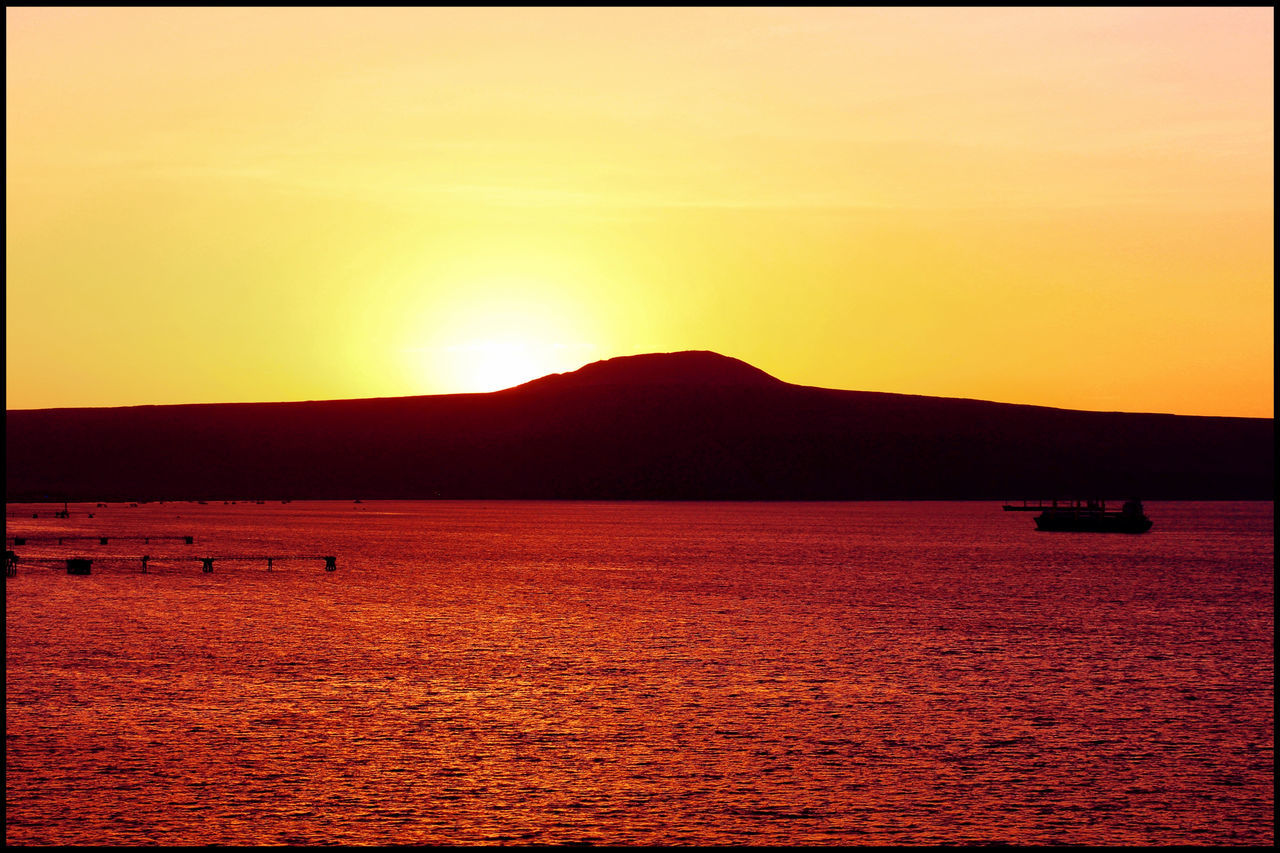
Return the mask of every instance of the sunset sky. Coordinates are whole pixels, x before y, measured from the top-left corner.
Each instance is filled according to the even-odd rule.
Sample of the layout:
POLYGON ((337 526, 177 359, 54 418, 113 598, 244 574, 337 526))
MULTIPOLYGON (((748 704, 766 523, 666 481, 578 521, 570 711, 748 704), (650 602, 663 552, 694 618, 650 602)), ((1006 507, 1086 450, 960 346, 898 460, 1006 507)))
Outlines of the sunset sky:
POLYGON ((1273 12, 1270 8, 708 9, 7 9, 7 408, 327 399, 487 391, 618 355, 696 349, 728 354, 793 383, 1088 409, 1272 417, 1274 376, 1273 12))

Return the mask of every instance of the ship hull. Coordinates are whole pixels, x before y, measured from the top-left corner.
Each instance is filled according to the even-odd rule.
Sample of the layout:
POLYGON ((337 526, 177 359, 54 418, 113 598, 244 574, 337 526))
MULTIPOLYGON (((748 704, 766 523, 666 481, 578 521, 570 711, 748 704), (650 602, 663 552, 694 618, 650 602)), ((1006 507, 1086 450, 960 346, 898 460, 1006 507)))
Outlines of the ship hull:
POLYGON ((1121 516, 1079 515, 1072 513, 1043 513, 1034 520, 1039 531, 1054 532, 1080 532, 1140 534, 1149 531, 1152 526, 1152 521, 1144 516, 1121 516))

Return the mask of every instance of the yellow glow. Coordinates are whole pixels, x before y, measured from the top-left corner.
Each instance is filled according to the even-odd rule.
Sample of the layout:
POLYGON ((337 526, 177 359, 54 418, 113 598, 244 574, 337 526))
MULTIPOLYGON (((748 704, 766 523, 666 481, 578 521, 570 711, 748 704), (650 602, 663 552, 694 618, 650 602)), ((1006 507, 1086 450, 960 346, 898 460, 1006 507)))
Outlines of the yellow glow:
POLYGON ((6 396, 8 408, 369 397, 478 391, 635 352, 707 349, 742 359, 784 380, 811 385, 1099 409, 1271 417, 1274 397, 1273 9, 1267 8, 47 8, 7 8, 6 396))
POLYGON ((464 391, 483 392, 504 389, 550 373, 563 372, 564 368, 557 357, 561 345, 540 341, 518 340, 477 340, 461 344, 449 345, 439 348, 430 366, 433 373, 442 370, 453 380, 450 384, 464 391))
MULTIPOLYGON (((416 304, 407 300, 399 308, 414 307, 403 315, 399 335, 414 366, 419 386, 467 393, 500 390, 552 373, 572 370, 593 359, 598 348, 590 342, 583 304, 566 296, 573 284, 502 275, 475 275, 455 281, 450 286, 425 288, 426 297, 416 304)), ((492 267, 492 263, 477 264, 473 261, 459 268, 492 267)))

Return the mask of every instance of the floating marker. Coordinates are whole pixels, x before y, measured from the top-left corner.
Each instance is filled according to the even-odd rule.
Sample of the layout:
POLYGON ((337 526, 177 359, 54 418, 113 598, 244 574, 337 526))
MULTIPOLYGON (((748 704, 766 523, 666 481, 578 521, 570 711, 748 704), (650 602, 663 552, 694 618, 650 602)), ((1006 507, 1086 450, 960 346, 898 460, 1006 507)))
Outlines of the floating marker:
POLYGON ((202 572, 207 573, 213 572, 213 558, 201 558, 203 564, 202 568, 202 572))
POLYGON ((80 575, 89 575, 91 572, 92 561, 84 558, 67 558, 66 565, 67 574, 80 575))

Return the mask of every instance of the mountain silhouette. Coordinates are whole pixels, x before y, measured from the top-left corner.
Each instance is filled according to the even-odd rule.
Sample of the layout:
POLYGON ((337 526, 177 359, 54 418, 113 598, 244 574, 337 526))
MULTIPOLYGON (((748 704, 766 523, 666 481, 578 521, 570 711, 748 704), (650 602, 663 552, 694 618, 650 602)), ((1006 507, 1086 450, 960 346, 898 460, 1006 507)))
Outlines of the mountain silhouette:
POLYGON ((670 353, 658 353, 619 357, 592 363, 569 373, 548 375, 516 387, 528 390, 564 389, 606 385, 620 386, 681 385, 743 386, 774 387, 786 384, 765 372, 740 360, 708 351, 685 351, 670 353))
POLYGON ((1274 420, 1082 411, 961 399, 827 389, 789 384, 739 360, 706 351, 618 357, 493 393, 283 403, 207 404, 7 411, 7 500, 301 499, 416 498, 799 500, 892 499, 992 499, 1087 496, 1163 499, 1272 499, 1274 487, 1274 420))

